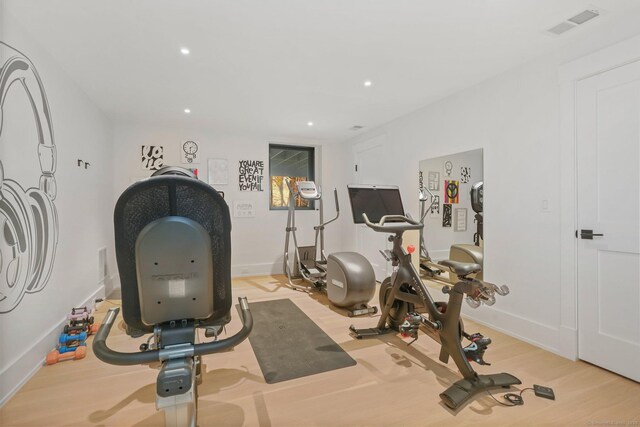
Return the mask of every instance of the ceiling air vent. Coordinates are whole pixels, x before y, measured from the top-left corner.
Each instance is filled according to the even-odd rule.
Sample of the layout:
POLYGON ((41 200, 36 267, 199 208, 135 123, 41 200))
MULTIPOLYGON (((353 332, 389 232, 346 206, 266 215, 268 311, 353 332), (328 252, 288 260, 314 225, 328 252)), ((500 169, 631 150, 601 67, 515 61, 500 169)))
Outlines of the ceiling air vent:
POLYGON ((563 22, 549 29, 548 32, 549 32, 556 35, 560 35, 570 30, 576 26, 576 25, 572 24, 568 22, 563 22))
POLYGON ((576 24, 582 24, 590 20, 599 16, 599 12, 596 10, 586 10, 567 20, 576 24))
POLYGON ((552 34, 558 36, 591 20, 601 15, 602 11, 594 8, 590 8, 592 9, 585 10, 552 27, 547 30, 547 33, 552 34))
POLYGON ((360 125, 355 125, 351 127, 350 130, 355 131, 363 129, 364 126, 360 125))

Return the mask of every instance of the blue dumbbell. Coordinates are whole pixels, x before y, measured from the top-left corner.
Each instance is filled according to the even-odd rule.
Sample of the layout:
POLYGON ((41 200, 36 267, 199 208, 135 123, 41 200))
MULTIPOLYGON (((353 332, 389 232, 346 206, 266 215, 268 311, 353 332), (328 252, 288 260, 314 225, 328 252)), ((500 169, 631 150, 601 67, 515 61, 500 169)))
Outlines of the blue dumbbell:
POLYGON ((78 334, 73 334, 71 335, 63 333, 60 335, 59 342, 61 345, 65 345, 67 343, 71 341, 85 341, 87 338, 87 334, 86 332, 82 332, 78 334))

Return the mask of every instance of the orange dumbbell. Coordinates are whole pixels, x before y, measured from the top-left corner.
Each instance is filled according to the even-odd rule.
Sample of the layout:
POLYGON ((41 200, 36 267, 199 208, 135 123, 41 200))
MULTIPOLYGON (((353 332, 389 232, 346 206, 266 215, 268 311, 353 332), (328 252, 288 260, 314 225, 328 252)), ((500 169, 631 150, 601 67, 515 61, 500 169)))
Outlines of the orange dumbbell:
POLYGON ((86 355, 86 346, 79 346, 75 351, 66 352, 61 354, 58 350, 54 350, 48 353, 46 357, 46 364, 51 365, 61 361, 73 359, 83 359, 86 355))

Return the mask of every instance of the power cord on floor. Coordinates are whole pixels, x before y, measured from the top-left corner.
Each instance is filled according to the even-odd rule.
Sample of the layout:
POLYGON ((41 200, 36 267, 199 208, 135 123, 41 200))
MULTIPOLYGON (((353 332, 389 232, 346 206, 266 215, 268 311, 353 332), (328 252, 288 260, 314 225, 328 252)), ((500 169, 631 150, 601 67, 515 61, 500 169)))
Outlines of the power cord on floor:
POLYGON ((121 304, 117 304, 112 302, 107 299, 99 298, 98 298, 94 300, 95 304, 102 303, 100 302, 105 302, 112 305, 116 307, 121 307, 121 304))
POLYGON ((524 404, 524 400, 522 397, 523 392, 527 390, 535 390, 532 388, 526 388, 521 390, 519 394, 511 393, 507 393, 503 395, 504 399, 509 402, 509 404, 502 402, 497 399, 487 389, 487 393, 498 403, 504 406, 520 406, 524 404))

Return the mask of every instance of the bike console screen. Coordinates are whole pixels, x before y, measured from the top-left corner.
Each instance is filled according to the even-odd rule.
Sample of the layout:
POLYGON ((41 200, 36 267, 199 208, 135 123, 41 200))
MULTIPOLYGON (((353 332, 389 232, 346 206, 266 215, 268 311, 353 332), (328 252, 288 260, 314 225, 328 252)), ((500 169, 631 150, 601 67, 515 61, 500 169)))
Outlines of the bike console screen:
POLYGON ((354 224, 365 223, 362 214, 365 213, 371 222, 377 223, 384 215, 405 215, 398 186, 356 185, 349 185, 348 190, 352 211, 354 224))

